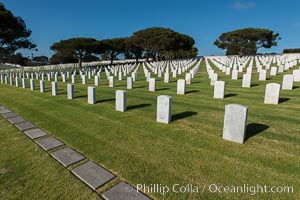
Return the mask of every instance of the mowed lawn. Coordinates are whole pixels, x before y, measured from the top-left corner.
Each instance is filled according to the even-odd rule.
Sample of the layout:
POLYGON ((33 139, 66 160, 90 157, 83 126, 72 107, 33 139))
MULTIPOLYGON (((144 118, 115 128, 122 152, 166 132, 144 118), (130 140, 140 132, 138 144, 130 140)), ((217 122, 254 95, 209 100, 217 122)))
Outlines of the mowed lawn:
MULTIPOLYGON (((92 78, 86 86, 80 83, 79 76, 75 85, 75 99, 68 101, 66 93, 66 83, 58 82, 59 96, 51 97, 51 83, 46 81, 46 93, 39 93, 38 81, 36 81, 36 91, 0 84, 0 104, 10 109, 62 141, 113 172, 120 178, 134 185, 140 184, 168 186, 172 191, 172 186, 176 184, 183 186, 190 184, 199 188, 198 192, 188 192, 178 193, 170 191, 164 195, 150 191, 148 195, 155 199, 252 199, 253 197, 263 199, 299 199, 300 175, 299 171, 300 153, 300 83, 295 83, 294 91, 280 91, 281 103, 277 105, 267 105, 263 103, 266 83, 282 83, 282 73, 275 77, 271 77, 265 82, 258 81, 258 76, 254 67, 252 79, 253 88, 242 88, 241 73, 238 81, 218 71, 219 79, 226 81, 226 98, 221 100, 213 99, 213 87, 210 84, 203 60, 201 66, 194 79, 192 85, 187 85, 187 95, 176 95, 176 81, 170 73, 170 84, 163 83, 163 78, 157 78, 157 92, 150 92, 141 67, 133 90, 126 89, 126 80, 118 81, 115 76, 115 88, 108 88, 108 81, 102 72, 101 85, 97 87, 97 105, 87 105, 87 85, 94 85, 92 78), (222 135, 224 112, 225 105, 233 103, 248 106, 247 139, 243 145, 223 140, 222 135), (253 195, 246 193, 211 192, 208 187, 213 184, 220 186, 247 186, 265 185, 269 187, 276 186, 294 186, 294 193, 260 193, 253 195), (171 124, 161 124, 156 122, 156 99, 158 95, 171 95, 173 103, 173 120, 171 124), (123 113, 115 111, 115 92, 118 88, 127 91, 127 111, 123 113)), ((69 195, 76 199, 90 199, 94 197, 89 188, 80 183, 61 166, 32 142, 1 119, 1 167, 11 165, 10 156, 3 160, 2 155, 14 155, 14 164, 22 166, 0 176, 1 192, 9 196, 18 191, 22 198, 31 195, 29 199, 35 199, 34 192, 39 192, 40 188, 47 191, 44 195, 49 195, 49 199, 53 199, 58 195, 49 191, 59 188, 66 193, 61 199, 68 199, 69 195), (25 174, 32 170, 45 174, 41 178, 56 176, 55 180, 41 186, 38 177, 27 176, 27 180, 22 182, 20 187, 18 174, 22 174, 20 170, 25 174), (73 180, 80 185, 62 187, 62 181, 70 184, 73 180), (87 188, 79 192, 74 187, 87 188), (46 162, 54 166, 48 168, 46 162), (83 197, 78 194, 88 195, 83 197)))
POLYGON ((1 116, 0 121, 0 199, 3 200, 28 199, 101 199, 91 190, 87 189, 85 185, 73 176, 66 170, 48 154, 46 153, 32 141, 31 141, 23 134, 11 125, 4 119, 1 116))

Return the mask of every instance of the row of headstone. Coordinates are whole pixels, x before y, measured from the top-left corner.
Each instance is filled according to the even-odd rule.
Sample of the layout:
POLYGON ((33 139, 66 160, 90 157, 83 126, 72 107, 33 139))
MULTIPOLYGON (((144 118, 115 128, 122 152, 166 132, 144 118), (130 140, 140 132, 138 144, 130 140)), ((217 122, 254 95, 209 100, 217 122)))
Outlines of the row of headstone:
MULTIPOLYGON (((243 69, 246 68, 246 63, 249 62, 246 74, 252 75, 253 60, 255 60, 257 67, 257 71, 259 74, 259 80, 264 82, 267 78, 267 71, 270 70, 270 76, 276 76, 278 72, 283 72, 293 67, 297 66, 300 56, 291 56, 287 58, 286 54, 284 57, 286 59, 281 63, 285 64, 278 67, 275 66, 271 67, 269 61, 264 61, 266 60, 260 61, 260 57, 256 56, 255 59, 249 57, 243 60, 244 63, 236 62, 237 59, 233 57, 229 58, 230 57, 206 57, 206 64, 208 73, 211 80, 211 85, 213 85, 216 80, 216 76, 214 71, 211 67, 207 60, 209 60, 221 71, 226 73, 226 75, 231 75, 232 80, 238 80, 238 72, 243 72, 243 69), (266 65, 265 69, 262 68, 261 61, 265 67, 266 65), (232 70, 232 73, 229 71, 232 70)), ((300 81, 300 72, 298 69, 293 71, 294 81, 300 81)), ((246 82, 241 87, 249 87, 249 76, 247 76, 242 79, 246 82)), ((275 60, 275 57, 278 59, 279 56, 274 56, 273 60, 275 60)))

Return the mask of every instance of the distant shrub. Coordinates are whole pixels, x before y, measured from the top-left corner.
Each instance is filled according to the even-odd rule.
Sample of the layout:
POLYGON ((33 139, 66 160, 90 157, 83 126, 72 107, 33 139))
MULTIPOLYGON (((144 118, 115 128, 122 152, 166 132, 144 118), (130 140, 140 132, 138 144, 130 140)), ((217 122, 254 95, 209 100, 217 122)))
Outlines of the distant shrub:
POLYGON ((284 48, 283 53, 300 53, 300 48, 295 48, 291 49, 285 49, 284 48))

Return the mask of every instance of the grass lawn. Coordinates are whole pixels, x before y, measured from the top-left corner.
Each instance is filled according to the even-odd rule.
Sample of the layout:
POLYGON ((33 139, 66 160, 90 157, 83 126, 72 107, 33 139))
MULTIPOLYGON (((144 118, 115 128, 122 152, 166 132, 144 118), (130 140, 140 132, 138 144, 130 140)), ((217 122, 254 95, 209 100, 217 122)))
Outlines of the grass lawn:
MULTIPOLYGON (((233 81, 218 70, 219 80, 225 80, 227 98, 220 100, 213 99, 213 86, 211 86, 203 62, 191 85, 187 85, 187 95, 176 95, 176 80, 170 77, 171 83, 165 85, 162 78, 157 78, 157 92, 149 92, 147 83, 140 67, 139 74, 133 90, 127 90, 127 112, 121 113, 115 111, 115 89, 126 89, 126 80, 121 81, 115 80, 115 88, 110 88, 102 72, 101 85, 97 87, 97 105, 87 105, 87 86, 94 84, 92 79, 87 85, 75 84, 75 100, 67 100, 66 83, 59 82, 59 96, 51 97, 51 83, 46 81, 46 93, 40 93, 38 89, 34 91, 0 84, 0 104, 17 113, 88 157, 112 171, 120 178, 134 185, 141 184, 160 184, 171 188, 175 184, 184 185, 191 184, 199 188, 199 192, 188 192, 178 193, 171 191, 164 195, 150 191, 148 195, 155 199, 253 199, 251 193, 241 193, 209 192, 209 185, 214 184, 221 186, 254 186, 258 185, 275 186, 294 186, 294 193, 258 193, 253 197, 263 199, 299 199, 300 176, 299 172, 300 154, 300 83, 295 83, 294 91, 281 91, 281 103, 277 105, 267 105, 263 103, 266 83, 282 83, 282 74, 270 78, 264 82, 260 82, 256 73, 252 76, 253 88, 242 88, 241 73, 239 80, 233 81), (238 103, 248 107, 248 138, 243 145, 222 140, 224 106, 233 103, 238 103), (163 94, 173 96, 173 122, 169 125, 156 123, 156 97, 163 94)), ((42 197, 61 194, 67 199, 71 196, 78 199, 89 199, 95 196, 90 190, 74 178, 63 168, 24 136, 1 120, 1 166, 8 166, 8 175, 1 175, 1 192, 9 196, 20 194, 16 197, 28 197, 35 199, 34 193, 42 189, 42 197), (26 177, 20 189, 19 177, 26 177), (9 166, 20 166, 13 169, 9 171, 9 166), (16 156, 12 162, 10 155, 16 156)))
POLYGON ((15 69, 17 68, 12 66, 1 64, 0 65, 0 70, 14 69, 15 69))
POLYGON ((6 200, 11 199, 100 199, 95 193, 90 190, 57 162, 23 134, 7 122, 1 116, 0 121, 1 132, 0 137, 0 199, 6 200))

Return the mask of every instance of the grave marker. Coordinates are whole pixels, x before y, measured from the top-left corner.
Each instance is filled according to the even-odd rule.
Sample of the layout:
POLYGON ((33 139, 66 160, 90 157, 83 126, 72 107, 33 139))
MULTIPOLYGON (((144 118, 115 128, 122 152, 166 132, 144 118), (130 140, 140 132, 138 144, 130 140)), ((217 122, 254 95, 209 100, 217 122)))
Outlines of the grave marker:
POLYGON ((244 142, 246 131, 247 116, 248 108, 242 105, 236 104, 230 104, 225 106, 224 126, 223 129, 223 139, 226 140, 243 144, 244 142))

